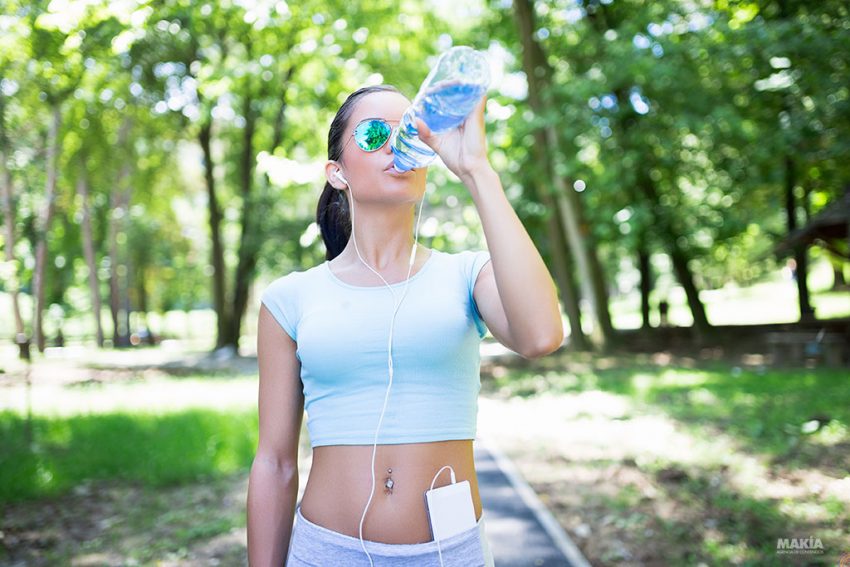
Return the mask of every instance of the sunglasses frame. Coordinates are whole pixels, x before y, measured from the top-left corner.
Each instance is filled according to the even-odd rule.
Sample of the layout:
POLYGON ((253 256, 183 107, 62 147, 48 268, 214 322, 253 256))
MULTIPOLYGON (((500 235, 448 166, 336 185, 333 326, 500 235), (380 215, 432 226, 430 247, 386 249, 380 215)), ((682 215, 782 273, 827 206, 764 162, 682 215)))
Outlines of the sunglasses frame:
MULTIPOLYGON (((373 117, 371 118, 366 118, 357 123, 345 145, 346 148, 351 138, 354 138, 357 146, 363 151, 368 153, 372 153, 383 148, 392 136, 393 132, 399 125, 393 126, 390 121, 382 118, 373 117), (363 147, 358 139, 358 129, 362 126, 373 122, 377 122, 389 127, 389 132, 385 140, 377 147, 371 150, 363 147)), ((400 125, 400 121, 392 121, 393 122, 398 122, 400 125)))

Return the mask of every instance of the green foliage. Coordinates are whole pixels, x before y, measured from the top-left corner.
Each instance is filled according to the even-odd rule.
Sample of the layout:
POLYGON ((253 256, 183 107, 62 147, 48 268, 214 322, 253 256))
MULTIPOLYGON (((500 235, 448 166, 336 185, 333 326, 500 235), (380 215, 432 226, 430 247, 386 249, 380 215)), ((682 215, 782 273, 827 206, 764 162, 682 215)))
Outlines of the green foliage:
MULTIPOLYGON (((621 259, 633 257, 640 244, 647 243, 651 252, 668 252, 665 217, 691 261, 700 288, 716 288, 728 281, 751 282, 775 268, 771 247, 785 229, 783 190, 786 155, 795 159, 800 193, 810 211, 842 193, 848 177, 846 140, 839 134, 848 128, 848 69, 843 52, 848 40, 847 9, 837 2, 801 2, 784 15, 777 11, 778 2, 762 5, 735 2, 710 5, 679 2, 578 2, 536 3, 537 37, 553 71, 549 96, 553 115, 536 117, 520 111, 512 128, 525 147, 532 142, 521 134, 541 123, 559 123, 561 172, 572 180, 582 180, 588 219, 611 273, 621 270, 621 259), (656 203, 641 189, 649 184, 657 195, 656 203)), ((491 29, 505 45, 516 45, 514 26, 506 3, 492 6, 505 17, 489 19, 491 29)), ((519 174, 523 186, 535 182, 524 168, 519 174)), ((523 148, 512 151, 512 159, 522 159, 523 148)))
MULTIPOLYGON (((209 306, 211 268, 205 166, 211 166, 222 210, 226 269, 235 270, 244 241, 260 251, 249 277, 270 277, 323 260, 323 248, 312 219, 323 178, 327 129, 337 108, 349 93, 365 84, 392 83, 412 98, 436 56, 453 42, 485 49, 506 67, 488 97, 489 152, 514 207, 546 257, 551 254, 545 233, 547 212, 539 196, 554 185, 534 156, 533 130, 542 123, 558 123, 556 170, 579 191, 610 282, 633 270, 639 248, 661 257, 674 241, 688 257, 701 289, 755 281, 777 268, 771 247, 786 231, 783 195, 787 156, 793 158, 798 197, 811 215, 841 193, 848 180, 850 111, 847 7, 838 1, 790 3, 560 0, 534 3, 538 29, 534 35, 548 56, 550 115, 536 116, 528 108, 521 62, 523 57, 510 2, 471 3, 305 1, 297 3, 87 2, 4 2, 0 27, 0 143, 14 191, 15 258, 0 269, 0 289, 31 288, 34 246, 46 179, 46 134, 53 107, 61 112, 57 217, 48 239, 47 299, 72 314, 90 311, 86 265, 82 257, 80 181, 88 182, 99 287, 106 297, 110 275, 127 266, 130 308, 159 311, 209 306), (199 146, 199 132, 211 127, 213 164, 205 164, 199 146), (116 243, 121 265, 110 266, 109 251, 116 243), (246 222, 245 210, 263 211, 246 222), (130 191, 127 207, 117 198, 130 191)), ((479 245, 473 233, 457 230, 470 206, 468 191, 442 169, 431 169, 428 206, 436 221, 425 241, 448 248, 479 245)))
POLYGON ((27 445, 27 418, 8 411, 0 414, 0 433, 4 440, 0 453, 0 501, 7 502, 60 494, 84 482, 98 480, 136 481, 148 486, 159 486, 221 476, 248 469, 253 458, 257 440, 256 412, 229 413, 198 409, 168 414, 119 413, 80 415, 65 418, 37 416, 31 422, 33 445, 27 445))

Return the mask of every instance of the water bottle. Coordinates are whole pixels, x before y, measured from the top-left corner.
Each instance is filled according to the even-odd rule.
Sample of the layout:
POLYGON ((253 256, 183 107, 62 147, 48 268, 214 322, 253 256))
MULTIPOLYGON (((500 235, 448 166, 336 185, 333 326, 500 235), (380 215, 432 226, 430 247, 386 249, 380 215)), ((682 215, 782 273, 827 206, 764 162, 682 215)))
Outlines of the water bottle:
POLYGON ((486 92, 490 82, 488 61, 484 55, 467 46, 455 46, 442 55, 421 86, 412 104, 405 112, 398 128, 394 130, 390 143, 394 158, 394 167, 398 173, 427 166, 436 156, 435 152, 419 139, 415 123, 415 117, 421 118, 435 134, 443 133, 461 124, 486 92))

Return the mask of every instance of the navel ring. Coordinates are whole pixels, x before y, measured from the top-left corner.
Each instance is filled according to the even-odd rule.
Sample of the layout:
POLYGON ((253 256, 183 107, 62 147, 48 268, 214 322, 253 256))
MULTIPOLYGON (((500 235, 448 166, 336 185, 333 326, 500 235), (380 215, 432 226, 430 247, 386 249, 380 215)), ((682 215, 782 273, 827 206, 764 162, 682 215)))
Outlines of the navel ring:
MULTIPOLYGON (((388 476, 385 480, 385 495, 392 495, 394 485, 394 481, 388 476)), ((387 471, 388 475, 392 475, 392 470, 390 467, 387 471)))

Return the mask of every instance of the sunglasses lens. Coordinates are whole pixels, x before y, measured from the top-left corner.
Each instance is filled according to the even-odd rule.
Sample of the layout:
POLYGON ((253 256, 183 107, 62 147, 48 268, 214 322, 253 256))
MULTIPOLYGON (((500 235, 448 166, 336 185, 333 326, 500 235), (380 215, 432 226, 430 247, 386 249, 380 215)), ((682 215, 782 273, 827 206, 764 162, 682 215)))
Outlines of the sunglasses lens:
POLYGON ((391 133, 391 128, 389 124, 385 122, 377 120, 368 120, 357 125, 354 131, 354 138, 359 147, 365 151, 370 152, 374 151, 382 147, 389 137, 391 133))

